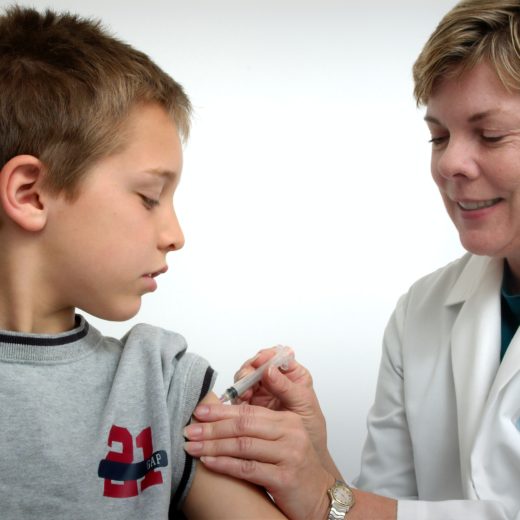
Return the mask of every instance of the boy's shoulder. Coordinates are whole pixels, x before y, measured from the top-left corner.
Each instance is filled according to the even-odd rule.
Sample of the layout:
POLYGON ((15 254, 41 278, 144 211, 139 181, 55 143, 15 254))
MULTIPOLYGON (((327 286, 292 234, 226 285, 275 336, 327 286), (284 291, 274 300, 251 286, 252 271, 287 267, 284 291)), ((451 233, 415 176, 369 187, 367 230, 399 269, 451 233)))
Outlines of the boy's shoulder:
POLYGON ((176 386, 181 381, 181 385, 188 385, 194 388, 193 398, 199 400, 209 389, 213 385, 216 375, 207 360, 194 352, 188 352, 187 342, 183 335, 168 329, 145 323, 135 324, 121 339, 103 336, 105 350, 114 350, 117 359, 118 372, 128 372, 138 378, 158 377, 161 373, 164 384, 176 386))
POLYGON ((136 346, 143 352, 148 352, 157 353, 158 349, 164 355, 169 355, 175 357, 182 357, 187 350, 187 341, 182 335, 174 331, 146 323, 140 323, 135 325, 119 340, 124 348, 128 346, 136 346))

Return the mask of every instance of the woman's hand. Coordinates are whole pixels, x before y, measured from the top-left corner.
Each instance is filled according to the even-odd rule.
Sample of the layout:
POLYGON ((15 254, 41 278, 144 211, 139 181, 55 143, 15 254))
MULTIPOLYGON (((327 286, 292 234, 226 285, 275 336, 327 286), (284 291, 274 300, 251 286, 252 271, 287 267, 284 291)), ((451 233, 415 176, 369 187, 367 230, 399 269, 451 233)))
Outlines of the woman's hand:
MULTIPOLYGON (((199 457, 209 469, 248 481, 265 487, 284 514, 293 519, 308 519, 325 518, 329 507, 328 488, 341 476, 328 452, 325 420, 312 385, 312 378, 308 370, 293 360, 284 374, 274 367, 270 367, 263 376, 261 382, 242 396, 240 405, 221 405, 199 406, 195 411, 195 418, 201 423, 188 426, 184 431, 187 438, 186 450, 194 456, 199 457)), ((242 366, 234 379, 239 379, 264 363, 275 353, 275 349, 266 349, 242 366)))
POLYGON ((275 411, 245 403, 240 405, 203 405, 196 408, 195 416, 200 423, 189 425, 185 430, 185 435, 188 439, 185 448, 192 456, 199 457, 205 466, 213 471, 249 481, 265 488, 285 515, 294 520, 313 520, 326 517, 329 506, 327 490, 336 479, 322 464, 301 418, 293 412, 275 411))
MULTIPOLYGON (((312 377, 309 371, 295 360, 291 360, 287 369, 283 373, 274 367, 270 367, 263 376, 261 382, 243 394, 239 401, 277 411, 291 411, 298 415, 309 435, 315 450, 321 456, 328 455, 327 442, 326 423, 313 387, 312 377)), ((263 364, 276 353, 275 348, 261 350, 254 358, 245 362, 235 376, 235 381, 243 377, 263 364)))

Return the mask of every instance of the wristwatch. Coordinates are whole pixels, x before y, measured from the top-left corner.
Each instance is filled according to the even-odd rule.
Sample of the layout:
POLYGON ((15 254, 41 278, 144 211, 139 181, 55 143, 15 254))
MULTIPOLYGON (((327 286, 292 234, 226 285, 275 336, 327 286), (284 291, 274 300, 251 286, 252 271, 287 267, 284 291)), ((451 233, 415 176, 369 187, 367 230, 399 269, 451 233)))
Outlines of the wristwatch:
POLYGON ((351 489, 347 484, 337 479, 335 483, 328 491, 331 502, 331 505, 327 519, 328 520, 344 520, 348 511, 355 505, 354 497, 351 489))

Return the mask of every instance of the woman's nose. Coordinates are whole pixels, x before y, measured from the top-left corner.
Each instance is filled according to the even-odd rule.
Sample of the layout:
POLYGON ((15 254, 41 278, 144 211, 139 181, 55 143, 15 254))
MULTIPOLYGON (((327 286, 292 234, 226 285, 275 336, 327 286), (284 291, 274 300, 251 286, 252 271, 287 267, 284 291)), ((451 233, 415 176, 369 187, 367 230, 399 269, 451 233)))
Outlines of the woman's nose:
POLYGON ((478 176, 478 165, 475 159, 475 154, 474 145, 466 140, 450 138, 446 144, 441 149, 432 151, 432 173, 445 179, 464 178, 472 179, 478 176))

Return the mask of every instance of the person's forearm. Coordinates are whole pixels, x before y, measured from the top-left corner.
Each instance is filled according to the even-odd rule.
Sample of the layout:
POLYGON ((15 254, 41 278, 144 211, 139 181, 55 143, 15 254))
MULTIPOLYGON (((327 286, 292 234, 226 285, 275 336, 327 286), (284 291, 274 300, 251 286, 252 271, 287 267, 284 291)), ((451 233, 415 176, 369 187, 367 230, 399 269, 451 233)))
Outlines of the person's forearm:
POLYGON ((324 452, 319 453, 322 464, 325 469, 338 480, 345 480, 341 474, 328 450, 324 452))
POLYGON ((355 504, 346 516, 345 520, 396 520, 397 516, 397 501, 392 499, 357 489, 353 489, 355 504))
MULTIPOLYGON (((345 516, 345 520, 396 520, 397 516, 397 501, 383 496, 367 492, 352 487, 352 492, 354 496, 354 505, 345 516)), ((327 520, 330 508, 330 499, 325 491, 323 498, 317 506, 314 518, 321 520, 327 520)), ((325 487, 326 490, 333 485, 334 481, 331 476, 330 482, 325 487)), ((297 518, 288 517, 292 520, 298 520, 297 518)))
MULTIPOLYGON (((352 488, 355 501, 355 505, 346 516, 344 520, 395 520, 397 517, 397 500, 352 488)), ((327 450, 322 456, 321 460, 324 467, 331 475, 340 480, 345 480, 341 474, 330 454, 327 450)), ((328 514, 330 507, 330 503, 327 496, 322 516, 325 520, 328 518, 328 514)))
MULTIPOLYGON (((355 499, 354 505, 345 516, 345 520, 396 520, 397 516, 397 501, 389 498, 353 488, 352 491, 355 499)), ((330 500, 327 495, 326 499, 320 503, 319 512, 316 517, 323 520, 327 520, 330 508, 330 500)))

